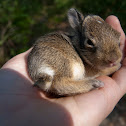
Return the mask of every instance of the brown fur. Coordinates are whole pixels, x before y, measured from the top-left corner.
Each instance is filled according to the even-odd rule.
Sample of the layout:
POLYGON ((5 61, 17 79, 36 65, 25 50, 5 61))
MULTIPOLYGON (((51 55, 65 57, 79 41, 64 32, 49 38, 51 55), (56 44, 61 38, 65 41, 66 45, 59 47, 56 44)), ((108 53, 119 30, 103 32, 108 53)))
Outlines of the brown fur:
POLYGON ((28 57, 28 71, 31 78, 35 83, 39 87, 46 92, 53 93, 57 95, 63 95, 67 96, 70 95, 74 95, 87 92, 91 90, 99 87, 103 87, 103 83, 95 78, 101 75, 109 75, 111 74, 120 68, 120 62, 122 57, 122 53, 119 47, 119 40, 120 34, 109 25, 101 18, 95 15, 91 15, 84 17, 81 13, 74 9, 70 9, 68 12, 68 17, 70 25, 73 29, 72 34, 70 32, 66 33, 62 32, 57 33, 57 32, 49 34, 39 38, 34 45, 34 46, 28 57), (108 66, 112 63, 113 66, 108 66), (51 73, 46 73, 48 71, 51 73))

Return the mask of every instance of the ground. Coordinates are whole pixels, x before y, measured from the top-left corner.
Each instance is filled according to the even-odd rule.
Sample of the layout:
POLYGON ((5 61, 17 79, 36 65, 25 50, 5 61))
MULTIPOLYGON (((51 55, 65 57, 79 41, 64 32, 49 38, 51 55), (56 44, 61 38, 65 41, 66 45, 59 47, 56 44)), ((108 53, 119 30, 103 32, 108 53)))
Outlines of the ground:
POLYGON ((114 109, 110 115, 104 120, 100 126, 126 126, 126 96, 124 96, 119 102, 114 109))

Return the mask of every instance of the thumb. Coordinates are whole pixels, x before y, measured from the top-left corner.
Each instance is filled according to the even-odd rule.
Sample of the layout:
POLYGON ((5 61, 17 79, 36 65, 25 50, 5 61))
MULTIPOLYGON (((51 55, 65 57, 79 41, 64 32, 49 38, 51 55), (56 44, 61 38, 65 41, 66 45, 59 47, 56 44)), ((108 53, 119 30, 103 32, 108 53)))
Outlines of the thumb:
POLYGON ((117 17, 112 15, 110 16, 108 16, 105 21, 109 24, 116 30, 121 33, 120 42, 120 46, 121 50, 124 50, 125 42, 125 33, 124 33, 120 23, 117 17))

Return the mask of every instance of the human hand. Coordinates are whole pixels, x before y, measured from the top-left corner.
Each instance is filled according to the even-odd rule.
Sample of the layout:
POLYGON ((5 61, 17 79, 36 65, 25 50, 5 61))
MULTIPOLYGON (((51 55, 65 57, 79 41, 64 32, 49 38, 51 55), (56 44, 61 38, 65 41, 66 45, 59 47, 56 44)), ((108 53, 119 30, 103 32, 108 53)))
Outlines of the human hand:
MULTIPOLYGON (((36 125, 51 126, 49 125, 60 126, 74 126, 72 125, 79 126, 98 126, 109 114, 113 109, 122 96, 126 93, 126 77, 125 79, 126 73, 126 58, 124 58, 121 69, 114 73, 112 77, 104 76, 97 78, 104 82, 105 86, 100 89, 91 91, 87 93, 74 96, 70 97, 58 98, 59 99, 54 98, 52 99, 48 98, 41 92, 35 88, 32 87, 33 82, 30 79, 27 73, 27 57, 30 51, 29 49, 27 52, 20 54, 13 58, 9 61, 1 68, 0 73, 0 125, 15 126, 36 125)), ((110 25, 121 33, 121 48, 124 52, 125 39, 125 35, 123 31, 117 18, 113 16, 109 16, 106 20, 110 25)))

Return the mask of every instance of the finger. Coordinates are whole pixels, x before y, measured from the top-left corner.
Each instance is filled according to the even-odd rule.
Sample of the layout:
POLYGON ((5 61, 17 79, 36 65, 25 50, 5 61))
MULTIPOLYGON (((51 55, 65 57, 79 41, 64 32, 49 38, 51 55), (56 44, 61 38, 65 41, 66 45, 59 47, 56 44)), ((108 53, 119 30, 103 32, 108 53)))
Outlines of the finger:
POLYGON ((30 49, 25 52, 22 53, 15 56, 4 64, 2 67, 2 68, 6 68, 11 67, 12 64, 15 64, 15 60, 17 62, 18 60, 18 63, 21 59, 21 62, 24 62, 23 58, 24 60, 26 56, 26 59, 28 55, 32 49, 31 47, 30 49))
POLYGON ((30 49, 23 53, 17 55, 4 64, 1 69, 10 69, 14 70, 18 72, 24 76, 28 79, 30 80, 28 75, 27 72, 27 59, 28 55, 30 52, 32 48, 30 48, 30 49))
POLYGON ((121 33, 120 42, 120 46, 121 50, 124 50, 125 44, 125 33, 124 33, 119 21, 117 17, 112 15, 110 16, 108 16, 105 21, 109 24, 116 30, 121 33))
MULTIPOLYGON (((119 86, 121 90, 122 95, 124 95, 126 92, 126 64, 124 61, 123 65, 120 70, 117 71, 112 77, 116 82, 119 86)), ((126 62, 126 59, 124 59, 125 60, 126 62)))
POLYGON ((32 48, 29 49, 23 53, 21 54, 27 55, 31 52, 32 48))
MULTIPOLYGON (((122 95, 126 93, 126 78, 125 80, 126 72, 126 64, 125 63, 126 59, 124 59, 125 61, 124 60, 122 66, 124 66, 111 77, 116 81, 116 82, 119 86, 121 90, 122 95)), ((109 24, 115 29, 121 33, 120 43, 121 41, 120 46, 120 47, 123 51, 125 55, 125 43, 126 39, 125 41, 125 35, 118 19, 116 16, 111 16, 113 15, 110 16, 106 18, 106 22, 109 24)))

